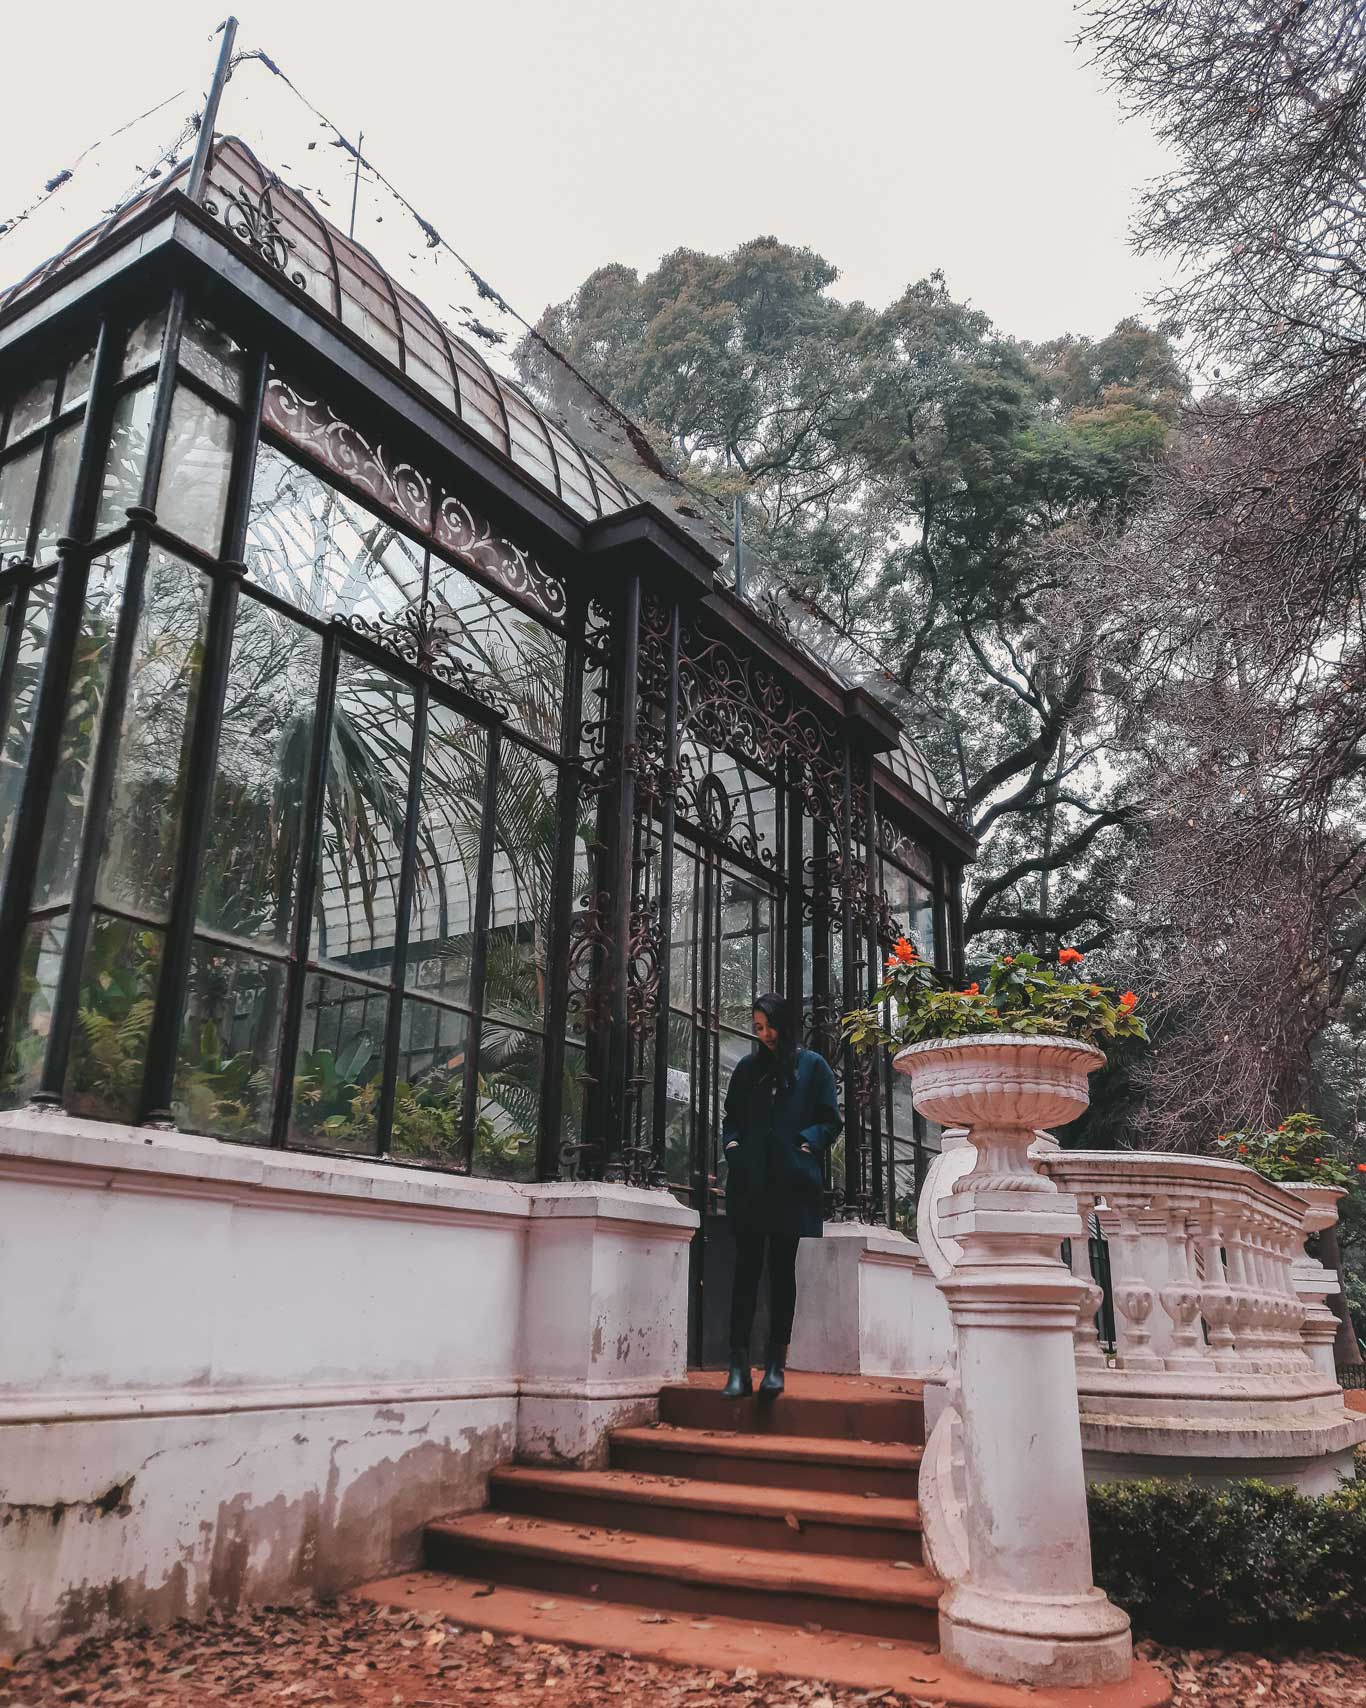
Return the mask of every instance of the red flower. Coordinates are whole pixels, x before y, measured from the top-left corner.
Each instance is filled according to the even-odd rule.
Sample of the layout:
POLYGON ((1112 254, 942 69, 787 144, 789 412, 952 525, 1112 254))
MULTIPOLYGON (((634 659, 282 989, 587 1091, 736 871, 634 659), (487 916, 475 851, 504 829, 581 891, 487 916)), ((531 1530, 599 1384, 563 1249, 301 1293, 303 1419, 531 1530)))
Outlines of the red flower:
POLYGON ((1313 1159, 1315 1165, 1322 1165, 1324 1159, 1320 1157, 1317 1157, 1313 1159))
POLYGON ((1238 1147, 1239 1154, 1246 1154, 1248 1149, 1247 1144, 1240 1144, 1238 1147))
POLYGON ((1093 985, 1088 986, 1088 994, 1093 997, 1099 997, 1101 993, 1099 986, 1093 984, 1093 985))
POLYGON ((979 994, 979 986, 977 982, 972 982, 962 994, 966 996, 975 996, 979 994))
POLYGON ((1003 957, 1003 965, 1014 965, 1014 957, 1008 955, 1003 957))
POLYGON ((1358 1172, 1366 1173, 1366 1163, 1359 1163, 1355 1166, 1358 1172))
POLYGON ((1084 959, 1082 952, 1072 947, 1062 948, 1059 953, 1058 958, 1060 965, 1072 965, 1081 963, 1084 959))
POLYGON ((904 935, 898 939, 894 947, 893 954, 896 961, 908 965, 915 964, 917 957, 916 951, 908 939, 904 935))
POLYGON ((1130 1012, 1136 1005, 1138 1000, 1135 994, 1131 991, 1127 991, 1121 995, 1119 1002, 1119 1007, 1124 1012, 1130 1012))

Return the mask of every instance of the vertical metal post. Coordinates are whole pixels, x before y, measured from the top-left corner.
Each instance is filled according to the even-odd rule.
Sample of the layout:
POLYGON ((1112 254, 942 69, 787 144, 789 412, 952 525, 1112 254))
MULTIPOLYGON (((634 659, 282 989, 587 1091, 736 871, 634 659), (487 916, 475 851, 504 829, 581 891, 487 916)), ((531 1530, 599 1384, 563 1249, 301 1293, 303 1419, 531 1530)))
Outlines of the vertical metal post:
POLYGON ((545 1073, 538 1140, 537 1179, 547 1181, 559 1178, 563 1136, 564 1072, 568 1010, 569 951, 574 907, 574 883, 580 791, 578 768, 581 740, 585 609, 581 598, 576 599, 571 615, 566 646, 560 744, 560 763, 557 783, 555 844, 546 975, 545 1032, 545 1073))
POLYGON ((317 891, 323 821, 326 807, 332 723, 341 653, 335 626, 324 633, 306 784, 300 826, 299 864, 291 948, 275 1080, 272 1143, 279 1148, 287 1144, 308 969, 313 910, 317 891))
POLYGON ((466 1172, 473 1172, 478 1105, 479 1063, 482 1040, 496 836, 497 787, 501 752, 501 726, 490 725, 487 736, 488 745, 481 809, 481 822, 475 900, 475 916, 469 982, 471 1016, 467 1033, 461 1116, 466 1172))
POLYGON ((7 1038, 11 1022, 25 934, 64 729, 71 668, 82 625, 90 560, 89 539, 93 530, 112 418, 112 390, 122 356, 123 325, 106 317, 99 334, 79 453, 78 470, 71 511, 57 545, 59 565, 56 594, 34 710, 33 730, 0 904, 0 1029, 7 1038))
POLYGON ((963 877, 961 867, 955 867, 949 877, 948 894, 948 961, 953 981, 961 985, 966 976, 965 963, 965 947, 963 939, 963 877))
POLYGON ((264 350, 259 353, 246 392, 236 447, 223 539, 225 557, 212 577, 204 654, 188 748, 185 793, 162 968, 149 1038, 142 1093, 143 1120, 154 1125, 171 1122, 178 1042, 184 1014, 191 965, 200 867, 211 815, 223 706, 227 689, 240 579, 247 573, 244 561, 253 476, 268 363, 264 350))
POLYGON ((150 549, 149 526, 153 523, 176 380, 178 354, 185 311, 184 290, 177 287, 171 299, 155 392, 139 506, 128 508, 131 536, 122 602, 110 658, 109 679, 91 763, 89 791, 46 1050, 35 1102, 59 1107, 77 1018, 81 980, 94 909, 94 898, 106 840, 131 668, 141 614, 143 588, 150 549))
MULTIPOLYGON (((803 934, 805 893, 803 861, 803 801, 795 771, 789 770, 783 794, 783 804, 786 816, 785 857, 785 912, 786 960, 783 993, 799 1028, 805 1008, 803 934)), ((801 1041, 808 1044, 812 1041, 804 1037, 801 1041)))
MULTIPOLYGON (((857 956, 853 899, 854 848, 852 750, 850 741, 846 738, 843 751, 842 801, 840 819, 840 901, 842 936, 842 996, 846 1007, 851 1003, 857 979, 857 956)), ((859 1093, 857 1061, 851 1048, 845 1044, 842 1051, 845 1095, 845 1216, 862 1216, 864 1184, 862 1177, 863 1115, 859 1093)), ((838 1016, 832 1016, 832 1024, 838 1025, 838 1016)))
MULTIPOLYGON (((864 753, 865 813, 864 817, 865 871, 865 987, 858 993, 857 1002, 861 1006, 878 983, 880 951, 877 935, 879 887, 875 756, 870 746, 864 753)), ((865 1189, 871 1188, 871 1215, 874 1220, 882 1220, 884 1215, 884 1167, 881 1093, 884 1075, 889 1069, 880 1051, 866 1057, 868 1094, 865 1112, 869 1133, 869 1166, 865 1189)))
POLYGON ((638 676, 641 585, 639 573, 630 573, 617 614, 621 627, 616 655, 620 661, 615 696, 619 717, 615 720, 617 743, 615 789, 608 803, 607 876, 605 887, 610 898, 605 961, 607 992, 606 1080, 602 1102, 602 1158, 606 1179, 621 1180, 625 1172, 626 1122, 629 1102, 630 1044, 628 1004, 633 914, 633 838, 638 760, 638 676))
POLYGON ((677 787, 679 764, 679 680, 681 609, 676 599, 670 609, 661 778, 659 784, 660 817, 659 888, 659 981, 655 1036, 652 1152, 649 1185, 667 1186, 666 1142, 667 1092, 669 1064, 674 855, 677 787))
POLYGON ((223 38, 207 94, 195 150, 186 184, 186 192, 191 200, 198 201, 203 191, 222 96, 231 72, 233 51, 238 25, 236 16, 229 16, 222 26, 223 38))
POLYGON ((391 1149, 390 1139, 395 1103, 406 978, 406 963, 415 880, 418 842, 421 825, 424 766, 429 716, 429 688, 420 681, 413 691, 413 729, 405 803, 404 832, 396 906, 392 972, 392 988, 387 1009, 377 1117, 377 1150, 382 1156, 391 1149))

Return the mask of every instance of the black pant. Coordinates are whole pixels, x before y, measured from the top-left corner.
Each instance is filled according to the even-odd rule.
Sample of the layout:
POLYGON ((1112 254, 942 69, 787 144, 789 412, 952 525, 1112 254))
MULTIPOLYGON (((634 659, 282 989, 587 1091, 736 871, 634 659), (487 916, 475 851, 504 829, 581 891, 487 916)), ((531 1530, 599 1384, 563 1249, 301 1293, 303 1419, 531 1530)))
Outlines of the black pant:
POLYGON ((796 1261, 799 1238, 755 1232, 735 1230, 736 1259, 732 1298, 730 1343, 733 1348, 747 1345, 750 1338, 766 1244, 768 1249, 768 1265, 770 1296, 770 1341, 786 1347, 790 1340, 796 1300, 796 1261))

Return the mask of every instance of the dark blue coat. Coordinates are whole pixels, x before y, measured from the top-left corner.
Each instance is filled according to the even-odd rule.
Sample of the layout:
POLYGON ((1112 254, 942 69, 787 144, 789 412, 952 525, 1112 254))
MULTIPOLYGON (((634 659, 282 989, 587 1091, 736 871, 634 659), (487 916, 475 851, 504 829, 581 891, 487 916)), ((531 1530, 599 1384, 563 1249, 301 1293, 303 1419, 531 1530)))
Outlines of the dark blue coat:
POLYGON ((762 1045, 736 1065, 727 1090, 722 1135, 723 1154, 728 1165, 726 1184, 726 1212, 738 1230, 798 1237, 819 1237, 823 1230, 823 1156, 842 1129, 835 1078, 826 1060, 813 1050, 799 1050, 792 1085, 785 1089, 778 1087, 775 1058, 762 1045), (803 1143, 811 1147, 809 1156, 800 1149, 803 1143), (739 1149, 727 1149, 735 1141, 739 1149))

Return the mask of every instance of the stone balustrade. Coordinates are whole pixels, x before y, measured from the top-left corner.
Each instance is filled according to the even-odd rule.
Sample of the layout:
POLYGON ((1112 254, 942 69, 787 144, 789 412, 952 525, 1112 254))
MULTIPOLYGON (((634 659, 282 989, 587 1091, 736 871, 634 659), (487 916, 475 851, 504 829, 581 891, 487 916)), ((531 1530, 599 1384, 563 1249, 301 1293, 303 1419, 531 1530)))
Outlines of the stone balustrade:
POLYGON ((1072 1242, 1072 1274, 1087 1290, 1076 1332, 1076 1360, 1088 1470, 1093 1477, 1169 1474, 1268 1476, 1314 1490, 1328 1489, 1350 1465, 1351 1450, 1366 1428, 1345 1411, 1332 1366, 1333 1315, 1324 1302, 1337 1288, 1337 1277, 1304 1252, 1305 1238, 1335 1220, 1335 1189, 1273 1183, 1235 1162, 1195 1156, 1132 1152, 1052 1151, 1041 1166, 1108 1242, 1115 1335, 1113 1355, 1101 1342, 1096 1317, 1101 1301, 1085 1239, 1072 1242))

